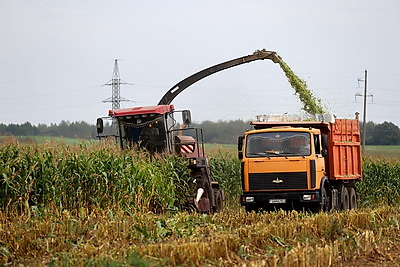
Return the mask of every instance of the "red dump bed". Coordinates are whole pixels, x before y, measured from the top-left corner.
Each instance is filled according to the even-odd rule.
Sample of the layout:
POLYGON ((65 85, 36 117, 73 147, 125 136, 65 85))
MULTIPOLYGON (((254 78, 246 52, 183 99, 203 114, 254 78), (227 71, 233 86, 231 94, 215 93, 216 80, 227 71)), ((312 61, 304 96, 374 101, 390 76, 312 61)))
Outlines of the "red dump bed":
POLYGON ((329 137, 329 153, 330 179, 361 179, 362 169, 362 163, 360 149, 360 129, 358 120, 348 119, 336 119, 334 124, 332 122, 329 137))

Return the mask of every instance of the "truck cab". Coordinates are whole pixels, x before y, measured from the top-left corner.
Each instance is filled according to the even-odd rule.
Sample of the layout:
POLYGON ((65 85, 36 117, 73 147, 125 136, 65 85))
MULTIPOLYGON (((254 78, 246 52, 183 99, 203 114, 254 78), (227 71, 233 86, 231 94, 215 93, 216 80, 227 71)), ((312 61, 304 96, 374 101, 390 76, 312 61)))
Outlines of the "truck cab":
POLYGON ((242 172, 242 190, 241 203, 248 211, 260 209, 270 210, 279 208, 288 209, 295 209, 326 210, 338 207, 345 209, 355 208, 356 204, 354 183, 361 179, 361 172, 358 121, 352 120, 339 120, 335 123, 319 121, 287 122, 252 122, 254 129, 247 132, 239 138, 238 146, 242 172))

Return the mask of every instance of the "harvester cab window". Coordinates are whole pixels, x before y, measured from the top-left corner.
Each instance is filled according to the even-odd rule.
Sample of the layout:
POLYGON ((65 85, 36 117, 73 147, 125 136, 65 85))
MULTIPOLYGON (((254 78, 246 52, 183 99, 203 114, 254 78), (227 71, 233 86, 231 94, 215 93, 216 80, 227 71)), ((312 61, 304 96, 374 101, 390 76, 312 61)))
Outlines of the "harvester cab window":
POLYGON ((163 117, 159 115, 152 116, 148 116, 139 118, 126 117, 122 117, 118 118, 120 124, 122 137, 123 147, 132 147, 137 146, 145 148, 151 152, 162 152, 166 148, 165 127, 163 117))
POLYGON ((257 157, 298 156, 305 156, 310 155, 311 149, 310 134, 303 132, 294 132, 267 132, 251 134, 247 136, 246 155, 248 157, 257 157))

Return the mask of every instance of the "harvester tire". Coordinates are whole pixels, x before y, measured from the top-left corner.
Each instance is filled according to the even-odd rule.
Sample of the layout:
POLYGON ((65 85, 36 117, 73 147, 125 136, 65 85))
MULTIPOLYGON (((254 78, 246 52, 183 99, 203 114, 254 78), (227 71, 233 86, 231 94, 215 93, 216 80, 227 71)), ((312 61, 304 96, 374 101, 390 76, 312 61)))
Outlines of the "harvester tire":
POLYGON ((204 187, 204 193, 199 202, 200 212, 204 213, 208 213, 212 212, 211 201, 210 197, 211 193, 210 191, 210 187, 207 182, 206 184, 205 182, 204 187))
POLYGON ((199 201, 197 204, 198 211, 202 213, 208 213, 212 212, 210 196, 212 194, 212 190, 210 185, 206 179, 207 179, 206 175, 202 172, 200 171, 195 173, 191 176, 196 180, 197 186, 197 188, 201 188, 200 187, 204 189, 204 192, 199 201))
POLYGON ((214 210, 215 212, 219 212, 223 210, 223 198, 222 193, 220 189, 216 189, 215 199, 215 203, 216 205, 214 210))

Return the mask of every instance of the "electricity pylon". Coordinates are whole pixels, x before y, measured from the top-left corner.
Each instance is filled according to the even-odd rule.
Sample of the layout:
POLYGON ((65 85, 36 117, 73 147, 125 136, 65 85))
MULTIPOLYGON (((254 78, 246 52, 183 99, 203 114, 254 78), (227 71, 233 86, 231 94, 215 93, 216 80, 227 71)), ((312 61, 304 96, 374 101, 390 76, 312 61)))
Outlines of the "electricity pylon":
POLYGON ((103 101, 104 103, 109 102, 113 103, 112 104, 112 110, 120 109, 120 102, 124 101, 128 101, 130 100, 121 97, 120 92, 120 85, 123 84, 130 84, 121 80, 118 65, 118 59, 115 59, 114 68, 112 76, 112 79, 105 84, 103 85, 107 85, 112 86, 112 95, 111 97, 104 100, 103 101))
MULTIPOLYGON (((120 92, 120 87, 123 83, 125 85, 127 84, 132 85, 129 83, 125 82, 121 80, 118 65, 118 59, 115 59, 114 68, 112 76, 112 79, 105 84, 103 85, 108 85, 112 87, 112 95, 111 97, 104 100, 103 101, 104 103, 109 102, 113 103, 112 104, 112 111, 119 109, 120 109, 120 103, 123 101, 131 101, 129 100, 121 97, 120 92)), ((116 137, 120 134, 117 128, 117 123, 115 119, 113 117, 112 121, 111 130, 111 135, 116 137)))

